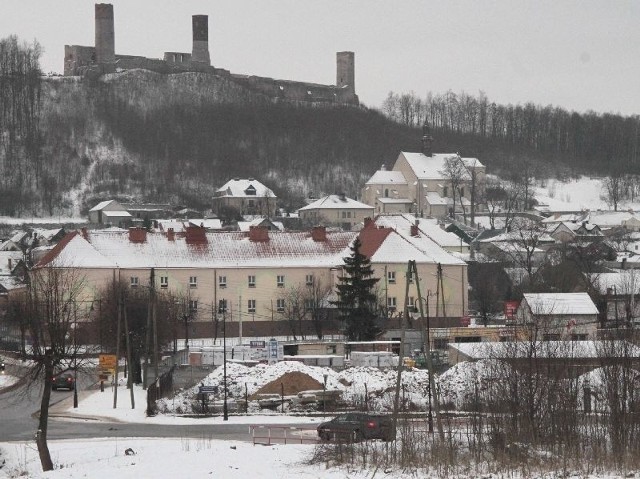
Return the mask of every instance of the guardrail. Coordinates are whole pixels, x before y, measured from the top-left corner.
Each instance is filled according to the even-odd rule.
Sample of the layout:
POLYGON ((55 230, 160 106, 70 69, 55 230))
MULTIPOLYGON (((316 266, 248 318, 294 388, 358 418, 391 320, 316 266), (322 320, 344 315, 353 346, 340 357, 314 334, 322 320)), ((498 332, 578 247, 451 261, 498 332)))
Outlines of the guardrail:
POLYGON ((253 444, 267 445, 278 444, 315 444, 319 442, 317 435, 316 429, 285 426, 259 425, 250 425, 250 433, 252 437, 253 444))

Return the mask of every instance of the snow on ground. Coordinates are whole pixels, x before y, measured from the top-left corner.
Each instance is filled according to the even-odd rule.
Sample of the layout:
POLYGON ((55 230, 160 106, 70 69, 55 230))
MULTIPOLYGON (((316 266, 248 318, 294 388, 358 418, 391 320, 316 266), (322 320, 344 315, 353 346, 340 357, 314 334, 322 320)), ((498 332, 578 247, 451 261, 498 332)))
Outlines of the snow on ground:
MULTIPOLYGON (((372 367, 349 368, 342 371, 336 371, 327 367, 308 366, 297 361, 283 361, 272 365, 260 364, 250 367, 235 363, 227 363, 227 385, 230 398, 244 398, 245 386, 249 396, 255 393, 263 386, 289 372, 301 372, 323 384, 325 373, 327 376, 326 391, 338 390, 342 391, 342 399, 348 402, 363 402, 366 394, 368 398, 368 406, 374 410, 388 411, 392 410, 396 373, 395 369, 383 370, 372 367)), ((411 369, 403 372, 403 394, 406 399, 416 405, 424 405, 428 380, 428 374, 425 370, 411 369)), ((159 409, 162 413, 177 414, 193 413, 192 406, 198 385, 180 393, 174 398, 160 400, 159 409)), ((223 376, 223 368, 219 367, 201 381, 204 386, 217 386, 222 392, 223 376)))
POLYGON ((10 386, 16 383, 19 379, 20 378, 10 375, 6 374, 2 373, 4 374, 0 374, 0 389, 10 386))
POLYGON ((62 216, 48 217, 19 217, 17 218, 5 216, 0 216, 0 224, 13 225, 18 225, 16 226, 33 224, 38 225, 50 224, 54 225, 67 224, 75 224, 86 223, 88 222, 87 218, 77 216, 71 217, 62 216))
MULTIPOLYGON (((534 195, 538 202, 548 205, 551 211, 579 211, 584 209, 588 209, 592 211, 613 209, 601 198, 603 191, 602 178, 592 178, 584 176, 576 180, 572 180, 565 182, 553 179, 538 181, 538 185, 534 187, 534 195)), ((632 209, 636 210, 640 209, 640 202, 621 201, 618 206, 618 210, 623 210, 632 209)))

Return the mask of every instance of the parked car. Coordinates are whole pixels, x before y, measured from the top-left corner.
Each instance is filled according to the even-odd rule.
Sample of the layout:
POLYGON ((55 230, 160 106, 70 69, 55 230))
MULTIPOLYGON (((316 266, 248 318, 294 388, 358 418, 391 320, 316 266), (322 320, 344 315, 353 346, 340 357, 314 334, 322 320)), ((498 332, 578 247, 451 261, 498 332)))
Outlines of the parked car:
POLYGON ((52 379, 52 390, 62 389, 66 389, 73 390, 75 387, 75 379, 73 374, 69 373, 64 373, 56 375, 52 379))
POLYGON ((331 420, 321 423, 317 428, 319 438, 324 441, 336 440, 345 441, 358 441, 372 439, 381 439, 387 441, 395 440, 396 432, 393 421, 392 416, 362 413, 345 413, 337 416, 331 420))

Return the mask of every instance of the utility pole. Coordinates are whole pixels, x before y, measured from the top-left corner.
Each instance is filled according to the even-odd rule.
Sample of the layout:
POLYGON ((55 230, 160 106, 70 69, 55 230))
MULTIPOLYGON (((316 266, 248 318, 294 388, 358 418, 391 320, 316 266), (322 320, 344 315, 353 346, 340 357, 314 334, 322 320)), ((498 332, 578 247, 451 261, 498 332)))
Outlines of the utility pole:
POLYGON ((121 328, 121 296, 118 291, 115 290, 116 286, 119 290, 120 284, 115 282, 114 278, 114 292, 117 298, 117 323, 116 346, 116 362, 114 384, 114 390, 113 409, 116 409, 117 405, 118 380, 119 370, 119 359, 121 328))
POLYGON ((143 389, 146 390, 148 385, 148 371, 149 363, 150 347, 151 327, 152 305, 152 292, 154 276, 154 268, 152 267, 150 272, 149 291, 149 298, 147 308, 147 318, 146 322, 145 343, 145 359, 143 373, 143 389))
POLYGON ((226 349, 226 307, 223 312, 223 390, 224 388, 223 395, 224 399, 223 404, 223 420, 228 422, 227 386, 226 349))
POLYGON ((397 371, 393 409, 393 416, 394 426, 397 430, 397 424, 399 408, 399 402, 401 382, 401 376, 403 368, 404 350, 405 337, 406 319, 408 315, 409 280, 411 277, 411 266, 414 261, 409 261, 405 278, 405 292, 404 311, 401 320, 401 334, 399 356, 397 371))
POLYGON ((131 408, 135 409, 134 389, 133 378, 132 374, 133 370, 131 348, 130 331, 129 331, 127 314, 126 307, 126 303, 123 303, 123 311, 125 332, 126 348, 127 352, 128 372, 129 376, 128 377, 127 386, 130 390, 131 408))
MULTIPOLYGON (((439 410, 439 395, 435 385, 435 381, 433 373, 433 367, 431 355, 430 336, 429 313, 427 308, 427 320, 425 325, 424 312, 418 274, 415 260, 412 264, 414 275, 415 275, 421 321, 423 328, 426 328, 424 349, 426 357, 428 372, 430 393, 429 397, 433 399, 433 406, 436 416, 436 423, 440 437, 444 442, 444 434, 441 417, 439 410)), ((441 272, 440 264, 438 264, 439 268, 438 271, 441 272)), ((430 431, 432 431, 432 425, 430 425, 430 431)), ((428 304, 428 296, 427 298, 427 306, 428 304)))

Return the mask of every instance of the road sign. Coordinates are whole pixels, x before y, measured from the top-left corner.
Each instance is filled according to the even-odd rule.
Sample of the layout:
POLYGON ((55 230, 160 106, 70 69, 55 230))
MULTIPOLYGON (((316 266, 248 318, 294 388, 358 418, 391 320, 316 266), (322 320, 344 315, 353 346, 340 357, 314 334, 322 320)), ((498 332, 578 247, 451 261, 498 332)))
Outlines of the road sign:
POLYGON ((250 341, 250 347, 253 348, 259 348, 263 349, 266 347, 266 343, 267 342, 263 341, 253 340, 255 341, 250 341))
POLYGON ((199 392, 202 393, 206 394, 217 393, 218 391, 218 387, 216 386, 200 386, 199 388, 199 392))
POLYGON ((99 357, 99 369, 104 370, 115 371, 117 366, 117 359, 116 355, 100 354, 99 357))

